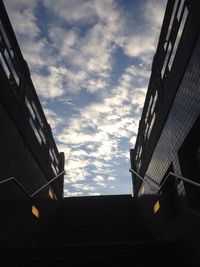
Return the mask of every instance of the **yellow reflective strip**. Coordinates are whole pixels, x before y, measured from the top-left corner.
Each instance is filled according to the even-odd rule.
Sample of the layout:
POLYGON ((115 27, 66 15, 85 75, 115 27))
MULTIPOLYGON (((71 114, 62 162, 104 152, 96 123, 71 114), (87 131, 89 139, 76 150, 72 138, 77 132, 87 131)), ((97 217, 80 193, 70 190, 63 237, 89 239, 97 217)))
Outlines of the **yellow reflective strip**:
POLYGON ((32 206, 32 213, 35 217, 39 218, 40 217, 40 213, 38 209, 33 205, 32 206))
POLYGON ((154 206, 153 209, 154 214, 157 213, 160 208, 160 203, 161 202, 157 201, 154 206))

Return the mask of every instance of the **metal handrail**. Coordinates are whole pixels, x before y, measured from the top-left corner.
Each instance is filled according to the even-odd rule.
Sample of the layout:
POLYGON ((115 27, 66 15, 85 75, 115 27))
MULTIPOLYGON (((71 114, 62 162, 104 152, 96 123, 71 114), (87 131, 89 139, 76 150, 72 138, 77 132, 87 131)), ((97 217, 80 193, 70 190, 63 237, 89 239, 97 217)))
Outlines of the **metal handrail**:
MULTIPOLYGON (((153 190, 157 192, 158 195, 161 191, 165 183, 170 175, 171 175, 179 179, 189 183, 198 187, 200 187, 200 183, 193 181, 187 178, 176 174, 172 172, 169 172, 165 179, 164 180, 161 184, 158 189, 154 189, 156 188, 153 186, 146 180, 142 177, 135 171, 133 169, 129 169, 130 172, 133 173, 140 179, 144 182, 148 184, 153 190)), ((156 181, 155 183, 157 184, 156 181)))
POLYGON ((54 181, 63 174, 65 175, 66 173, 65 169, 64 171, 63 171, 57 175, 44 185, 35 191, 34 193, 30 194, 26 189, 15 177, 11 177, 2 181, 0 181, 0 185, 3 184, 4 184, 11 181, 15 182, 18 187, 29 197, 31 198, 38 194, 41 191, 54 181))
POLYGON ((29 197, 31 197, 31 195, 29 193, 21 183, 14 177, 11 177, 2 181, 0 181, 0 185, 3 184, 7 183, 7 182, 11 181, 15 182, 18 187, 29 197))
POLYGON ((200 187, 200 183, 194 181, 182 176, 176 174, 172 172, 169 172, 167 176, 163 182, 160 186, 160 189, 159 187, 158 193, 161 193, 159 192, 163 189, 162 188, 170 175, 171 175, 179 179, 189 183, 198 187, 200 187))
POLYGON ((157 192, 157 188, 156 188, 146 180, 142 177, 135 171, 131 168, 128 170, 133 173, 141 180, 145 183, 149 185, 153 190, 153 191, 157 192))

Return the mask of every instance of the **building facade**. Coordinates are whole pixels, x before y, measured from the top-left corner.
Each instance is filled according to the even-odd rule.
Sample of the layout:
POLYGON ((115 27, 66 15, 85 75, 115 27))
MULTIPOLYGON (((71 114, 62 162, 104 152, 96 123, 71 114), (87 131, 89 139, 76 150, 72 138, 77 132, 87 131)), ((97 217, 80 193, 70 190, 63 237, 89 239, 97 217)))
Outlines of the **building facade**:
POLYGON ((63 186, 64 182, 64 153, 59 153, 49 124, 46 118, 32 81, 28 66, 22 54, 2 0, 0 0, 0 209, 2 213, 0 225, 0 245, 15 244, 26 244, 36 237, 38 231, 48 220, 55 212, 64 196, 63 186))
POLYGON ((199 139, 200 133, 200 2, 197 0, 169 0, 167 4, 164 18, 156 53, 155 54, 152 65, 152 71, 147 92, 139 127, 135 148, 130 150, 131 162, 131 167, 136 173, 132 173, 133 187, 133 195, 143 202, 146 211, 158 228, 168 239, 172 238, 179 239, 183 238, 200 250, 200 244, 199 240, 200 234, 198 227, 200 211, 200 189, 198 186, 182 180, 181 177, 185 177, 194 182, 200 183, 200 143, 199 139))
MULTIPOLYGON (((0 157, 1 161, 0 174, 0 182, 10 177, 14 177, 31 195, 41 187, 64 170, 64 153, 59 153, 52 134, 50 125, 48 123, 33 84, 31 78, 28 66, 21 52, 9 19, 2 1, 0 1, 0 122, 0 157)), ((63 184, 64 174, 62 176, 39 193, 38 197, 57 199, 63 199, 63 184)), ((2 197, 19 194, 24 194, 12 181, 0 186, 2 197)))

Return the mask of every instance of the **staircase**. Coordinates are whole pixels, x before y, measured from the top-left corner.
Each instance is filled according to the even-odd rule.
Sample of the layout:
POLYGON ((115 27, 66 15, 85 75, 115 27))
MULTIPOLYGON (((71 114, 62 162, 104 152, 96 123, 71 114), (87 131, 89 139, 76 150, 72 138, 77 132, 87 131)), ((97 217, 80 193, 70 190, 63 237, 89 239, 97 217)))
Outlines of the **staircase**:
POLYGON ((0 251, 1 266, 12 266, 14 258, 15 265, 20 267, 27 266, 100 266, 164 266, 174 266, 176 262, 189 266, 197 266, 192 264, 190 255, 184 252, 179 244, 165 242, 157 238, 149 225, 145 220, 131 195, 119 195, 115 196, 81 197, 65 198, 54 216, 45 227, 40 231, 35 244, 28 246, 3 247, 0 251))

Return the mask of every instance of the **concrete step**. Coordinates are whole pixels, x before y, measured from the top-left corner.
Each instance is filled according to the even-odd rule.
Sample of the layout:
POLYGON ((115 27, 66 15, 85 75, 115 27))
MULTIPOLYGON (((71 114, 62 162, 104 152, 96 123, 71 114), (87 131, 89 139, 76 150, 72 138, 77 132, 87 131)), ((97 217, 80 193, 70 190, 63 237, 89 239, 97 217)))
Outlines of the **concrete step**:
POLYGON ((11 261, 15 258, 15 266, 71 266, 99 266, 99 264, 105 266, 153 266, 173 266, 177 263, 182 264, 186 264, 186 266, 190 266, 190 256, 183 252, 178 245, 174 243, 152 242, 107 242, 97 243, 76 243, 69 245, 39 246, 33 247, 1 248, 1 266, 10 266, 11 261))

